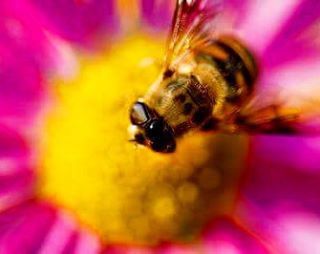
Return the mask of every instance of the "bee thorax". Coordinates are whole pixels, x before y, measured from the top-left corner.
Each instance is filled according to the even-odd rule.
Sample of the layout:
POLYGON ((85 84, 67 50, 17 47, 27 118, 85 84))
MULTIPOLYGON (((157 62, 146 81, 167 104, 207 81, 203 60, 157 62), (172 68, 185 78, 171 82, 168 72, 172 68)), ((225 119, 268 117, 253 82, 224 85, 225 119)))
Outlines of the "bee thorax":
POLYGON ((148 98, 147 100, 149 104, 173 129, 176 135, 181 135, 188 131, 189 129, 197 127, 203 123, 207 118, 211 116, 212 109, 214 104, 214 100, 212 92, 209 86, 205 83, 201 83, 197 76, 192 74, 185 75, 187 74, 176 73, 172 78, 163 81, 153 95, 148 98))

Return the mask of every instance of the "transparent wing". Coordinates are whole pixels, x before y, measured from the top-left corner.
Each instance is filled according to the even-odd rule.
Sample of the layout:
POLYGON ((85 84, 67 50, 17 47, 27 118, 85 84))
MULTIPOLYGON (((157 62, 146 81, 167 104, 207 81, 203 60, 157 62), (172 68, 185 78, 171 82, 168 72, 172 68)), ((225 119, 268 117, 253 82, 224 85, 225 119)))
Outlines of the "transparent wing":
POLYGON ((320 61, 302 65, 290 66, 284 70, 280 70, 276 73, 272 73, 273 78, 259 88, 250 102, 242 111, 242 119, 240 119, 241 125, 250 132, 265 133, 300 134, 320 134, 320 77, 318 73, 320 66, 320 61))
POLYGON ((173 66, 182 58, 191 52, 197 46, 208 43, 208 42, 214 33, 214 22, 220 8, 219 0, 176 0, 176 6, 172 22, 171 30, 167 47, 167 52, 165 60, 165 67, 168 69, 173 66))

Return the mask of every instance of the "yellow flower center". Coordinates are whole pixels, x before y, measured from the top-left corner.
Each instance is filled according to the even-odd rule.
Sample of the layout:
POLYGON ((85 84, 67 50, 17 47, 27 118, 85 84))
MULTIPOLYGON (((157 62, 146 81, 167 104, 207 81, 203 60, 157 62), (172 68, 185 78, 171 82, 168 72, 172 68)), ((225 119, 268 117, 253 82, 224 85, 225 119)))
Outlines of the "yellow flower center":
POLYGON ((151 59, 161 59, 163 55, 163 43, 145 36, 140 35, 123 40, 105 53, 93 57, 83 56, 80 62, 80 73, 73 81, 58 81, 53 88, 54 101, 52 106, 46 114, 44 129, 41 133, 41 152, 39 164, 39 195, 73 212, 80 221, 94 230, 107 242, 153 244, 163 241, 188 241, 196 238, 206 222, 219 215, 232 212, 236 192, 248 145, 246 137, 195 133, 186 137, 179 141, 177 151, 171 155, 158 154, 146 148, 137 146, 129 141, 127 130, 129 123, 128 110, 135 99, 144 94, 151 83, 158 76, 159 68, 155 65, 149 65, 151 59))

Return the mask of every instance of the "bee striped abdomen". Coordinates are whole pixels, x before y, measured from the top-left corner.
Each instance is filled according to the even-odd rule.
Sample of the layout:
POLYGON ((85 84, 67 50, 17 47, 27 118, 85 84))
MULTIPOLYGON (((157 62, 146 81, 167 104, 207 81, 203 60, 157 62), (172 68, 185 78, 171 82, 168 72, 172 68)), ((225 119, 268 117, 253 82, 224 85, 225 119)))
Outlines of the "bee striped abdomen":
POLYGON ((227 98, 228 101, 236 103, 247 97, 253 90, 255 81, 257 76, 257 67, 254 59, 251 53, 238 41, 231 37, 225 36, 213 41, 209 46, 197 50, 197 58, 208 61, 214 64, 221 74, 228 85, 229 94, 227 98))

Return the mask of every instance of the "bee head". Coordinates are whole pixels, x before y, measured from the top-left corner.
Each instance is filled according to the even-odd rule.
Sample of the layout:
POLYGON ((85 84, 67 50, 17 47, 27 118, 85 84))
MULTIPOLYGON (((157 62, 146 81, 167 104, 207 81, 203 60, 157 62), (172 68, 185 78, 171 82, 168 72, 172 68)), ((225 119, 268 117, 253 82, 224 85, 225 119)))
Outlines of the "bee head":
POLYGON ((170 153, 174 152, 176 147, 176 143, 173 131, 171 127, 167 124, 165 120, 152 110, 143 102, 135 102, 132 107, 130 113, 130 120, 133 127, 132 129, 134 140, 136 143, 149 147, 153 150, 157 152, 170 153))

